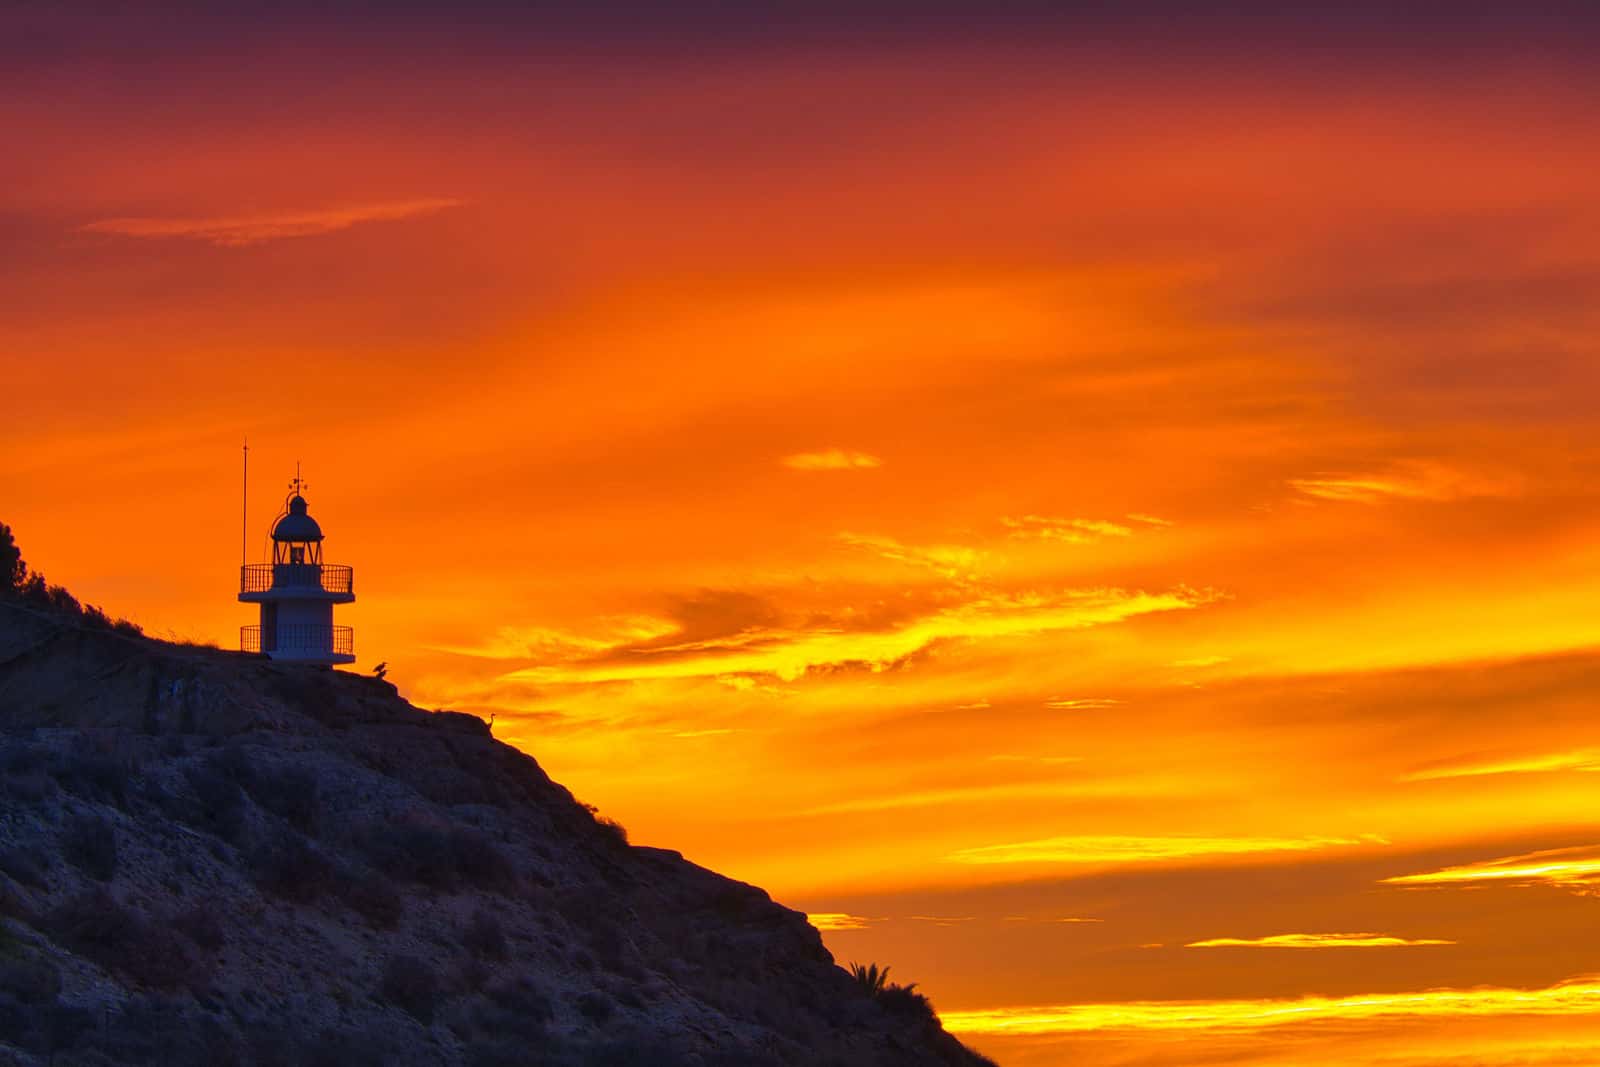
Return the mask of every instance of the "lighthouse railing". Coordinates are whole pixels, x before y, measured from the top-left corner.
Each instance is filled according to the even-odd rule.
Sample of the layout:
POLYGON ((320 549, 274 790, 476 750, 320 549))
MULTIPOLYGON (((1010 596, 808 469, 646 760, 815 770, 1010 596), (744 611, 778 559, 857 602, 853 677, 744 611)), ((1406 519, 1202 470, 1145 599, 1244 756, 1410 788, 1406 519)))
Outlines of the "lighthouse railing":
POLYGON ((277 564, 246 564, 241 567, 240 593, 260 593, 276 590, 294 590, 301 589, 336 594, 353 594, 353 567, 346 565, 306 563, 281 563, 277 564))
POLYGON ((326 626, 314 624, 279 624, 264 643, 261 626, 244 626, 240 628, 240 648, 242 652, 327 653, 353 656, 353 628, 343 626, 326 626))

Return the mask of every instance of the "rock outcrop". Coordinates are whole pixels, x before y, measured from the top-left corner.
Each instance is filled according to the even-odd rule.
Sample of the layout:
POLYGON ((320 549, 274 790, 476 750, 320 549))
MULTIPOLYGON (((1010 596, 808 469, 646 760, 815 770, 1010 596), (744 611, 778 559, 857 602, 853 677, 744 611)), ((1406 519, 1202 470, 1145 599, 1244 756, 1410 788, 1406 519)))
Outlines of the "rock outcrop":
POLYGON ((415 709, 383 681, 148 639, 0 598, 0 1064, 164 1064, 733 1065, 976 1065, 985 1062, 948 1035, 919 998, 875 999, 838 967, 804 916, 775 904, 764 891, 711 873, 668 851, 634 846, 473 716, 415 709))

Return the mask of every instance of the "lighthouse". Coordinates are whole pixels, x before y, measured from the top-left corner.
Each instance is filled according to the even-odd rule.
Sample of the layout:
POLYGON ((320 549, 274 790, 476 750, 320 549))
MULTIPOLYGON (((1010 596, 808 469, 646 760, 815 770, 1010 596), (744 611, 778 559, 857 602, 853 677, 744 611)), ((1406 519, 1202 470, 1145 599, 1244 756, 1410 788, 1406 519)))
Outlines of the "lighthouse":
POLYGON ((297 473, 283 508, 272 529, 272 561, 267 564, 242 564, 239 601, 260 605, 260 625, 241 627, 241 651, 263 653, 275 661, 322 666, 354 663, 352 628, 333 625, 333 606, 354 601, 352 567, 323 562, 323 531, 309 513, 309 506, 302 492, 306 485, 297 473))

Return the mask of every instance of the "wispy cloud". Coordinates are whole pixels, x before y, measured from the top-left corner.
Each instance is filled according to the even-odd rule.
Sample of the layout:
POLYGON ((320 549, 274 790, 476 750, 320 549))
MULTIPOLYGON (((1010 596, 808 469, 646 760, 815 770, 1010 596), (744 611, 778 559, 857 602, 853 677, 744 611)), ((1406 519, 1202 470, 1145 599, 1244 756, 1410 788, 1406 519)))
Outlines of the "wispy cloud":
POLYGON ((939 545, 917 546, 904 544, 892 538, 874 535, 863 535, 846 532, 838 535, 839 540, 846 545, 866 551, 885 559, 928 570, 950 579, 959 579, 972 573, 985 555, 981 550, 959 545, 939 545))
POLYGON ((1087 543, 1101 537, 1128 537, 1134 532, 1130 527, 1109 521, 1077 518, 1064 518, 1029 514, 1021 517, 1003 517, 1000 522, 1009 530, 1011 537, 1061 541, 1071 543, 1087 543))
POLYGON ((854 666, 876 671, 886 669, 945 641, 1000 639, 1088 628, 1120 622, 1146 614, 1192 609, 1215 601, 1217 594, 1182 588, 1160 593, 1114 589, 1072 590, 1050 593, 990 593, 895 624, 851 631, 822 622, 808 629, 756 623, 690 642, 661 638, 646 646, 614 648, 602 655, 520 669, 501 676, 501 680, 553 684, 702 677, 735 674, 765 674, 792 681, 812 670, 854 666))
POLYGON ((1170 520, 1143 513, 1127 513, 1126 518, 1132 521, 1155 527, 1170 527, 1176 525, 1170 520))
POLYGON ((1384 884, 1411 886, 1430 886, 1504 884, 1527 886, 1551 886, 1585 894, 1600 892, 1600 844, 1540 851, 1443 868, 1435 871, 1393 877, 1382 880, 1384 884))
POLYGON ((783 465, 792 469, 804 471, 831 471, 872 469, 882 466, 882 461, 879 457, 863 452, 835 448, 819 451, 788 455, 782 459, 783 465))
POLYGON ((1067 917, 1041 917, 1019 916, 1004 916, 1002 921, 1013 923, 1080 924, 1099 924, 1105 922, 1103 918, 1071 916, 1067 917))
POLYGON ((1070 836, 962 849, 945 856, 947 861, 966 864, 1011 864, 1032 863, 1096 865, 1160 862, 1218 856, 1297 851, 1387 843, 1373 834, 1353 838, 1339 838, 1314 836, 1287 838, 1273 837, 1220 837, 1070 836))
POLYGON ((1420 1017, 1542 1016, 1589 1015, 1600 1009, 1600 976, 1584 976, 1549 987, 1529 989, 1485 987, 1290 999, 1178 1000, 1012 1007, 983 1010, 940 1012, 944 1026, 957 1033, 1000 1035, 1046 1035, 1096 1031, 1173 1030, 1248 1031, 1298 1024, 1420 1017))
POLYGON ((564 661, 604 652, 620 645, 647 642, 678 632, 680 628, 674 621, 641 615, 598 619, 584 633, 543 627, 502 627, 486 640, 472 645, 432 645, 433 650, 468 656, 501 660, 534 659, 564 661))
POLYGON ((1187 943, 1186 948, 1212 948, 1237 947, 1282 949, 1374 948, 1455 945, 1455 941, 1439 939, 1411 939, 1371 933, 1337 933, 1309 934, 1298 933, 1275 935, 1251 939, 1217 938, 1187 943))
POLYGON ((1394 464, 1384 471, 1356 473, 1321 473, 1289 480, 1290 487, 1306 496, 1329 501, 1372 504, 1387 499, 1441 501, 1472 497, 1512 495, 1517 489, 1517 480, 1508 476, 1494 476, 1459 470, 1437 462, 1411 461, 1394 464))
POLYGON ((833 932, 861 930, 868 928, 874 920, 868 918, 847 913, 807 913, 807 920, 820 931, 833 932))
POLYGON ((1594 772, 1600 771, 1600 749, 1582 749, 1565 752, 1553 753, 1490 761, 1471 761, 1445 764, 1418 770, 1401 776, 1401 781, 1418 781, 1509 774, 1569 771, 1594 772))
POLYGON ((81 227, 82 231, 141 238, 171 238, 199 240, 221 247, 244 247, 281 239, 314 236, 341 231, 363 223, 399 220, 427 215, 462 205, 463 201, 449 198, 428 198, 309 210, 230 216, 193 218, 171 217, 121 217, 95 221, 81 227))
POLYGON ((1143 779, 1136 781, 1068 781, 1010 782, 911 791, 853 798, 829 803, 799 812, 803 816, 833 815, 953 805, 966 805, 1003 800, 1120 796, 1135 792, 1142 796, 1170 795, 1193 785, 1176 780, 1143 779))
POLYGON ((908 917, 914 921, 922 922, 941 927, 949 927, 967 923, 974 921, 975 916, 945 916, 913 915, 908 917))
POLYGON ((1091 710, 1108 708, 1120 705, 1122 701, 1112 698, 1072 698, 1068 699, 1052 699, 1045 702, 1045 707, 1054 710, 1091 710))

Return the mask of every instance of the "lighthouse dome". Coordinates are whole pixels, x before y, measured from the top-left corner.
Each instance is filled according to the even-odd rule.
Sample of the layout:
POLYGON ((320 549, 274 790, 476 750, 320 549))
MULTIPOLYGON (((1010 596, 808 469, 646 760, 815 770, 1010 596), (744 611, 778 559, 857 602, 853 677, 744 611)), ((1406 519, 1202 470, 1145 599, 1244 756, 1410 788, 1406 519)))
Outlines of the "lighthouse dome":
POLYGON ((277 522, 271 535, 275 541, 286 542, 310 542, 323 540, 323 535, 318 523, 308 515, 306 499, 296 494, 290 501, 288 513, 277 522))

